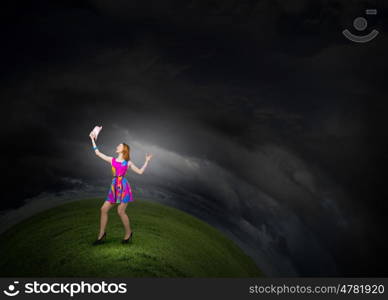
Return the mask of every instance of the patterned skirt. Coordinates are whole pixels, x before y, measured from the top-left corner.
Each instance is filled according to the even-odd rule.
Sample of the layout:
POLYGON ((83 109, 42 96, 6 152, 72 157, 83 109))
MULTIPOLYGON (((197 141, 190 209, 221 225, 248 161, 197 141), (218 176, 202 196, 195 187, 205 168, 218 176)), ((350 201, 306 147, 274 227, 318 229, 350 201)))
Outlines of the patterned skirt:
POLYGON ((133 197, 130 184, 126 178, 122 176, 117 176, 112 179, 112 182, 106 200, 107 201, 111 203, 119 203, 123 202, 124 203, 131 202, 134 200, 133 197))

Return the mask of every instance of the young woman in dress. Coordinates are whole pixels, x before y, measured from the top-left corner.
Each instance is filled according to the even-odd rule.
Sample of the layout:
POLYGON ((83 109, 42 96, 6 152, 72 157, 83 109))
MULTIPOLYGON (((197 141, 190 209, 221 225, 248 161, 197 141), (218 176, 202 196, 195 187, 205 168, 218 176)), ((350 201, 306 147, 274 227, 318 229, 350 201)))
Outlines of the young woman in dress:
POLYGON ((130 159, 130 149, 128 145, 124 143, 119 144, 116 148, 117 158, 108 156, 99 151, 95 141, 94 135, 91 132, 90 136, 96 155, 111 165, 113 177, 111 185, 107 196, 100 210, 101 213, 100 218, 100 231, 97 240, 92 244, 95 245, 100 244, 106 236, 106 232, 105 230, 108 220, 108 212, 113 205, 117 203, 117 211, 125 228, 125 236, 121 243, 128 243, 132 238, 133 232, 131 229, 128 217, 125 210, 129 202, 133 202, 134 200, 129 182, 125 177, 126 172, 128 168, 139 174, 143 174, 144 171, 152 157, 152 154, 146 154, 144 165, 140 168, 136 167, 130 159))

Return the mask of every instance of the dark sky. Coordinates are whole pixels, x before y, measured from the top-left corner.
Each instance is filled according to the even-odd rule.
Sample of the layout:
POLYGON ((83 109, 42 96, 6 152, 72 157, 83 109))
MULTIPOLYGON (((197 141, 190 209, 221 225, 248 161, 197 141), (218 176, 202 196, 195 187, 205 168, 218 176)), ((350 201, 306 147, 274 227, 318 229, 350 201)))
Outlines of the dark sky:
POLYGON ((387 92, 387 4, 382 1, 320 1, 316 0, 198 1, 173 0, 167 1, 80 1, 13 1, 1 8, 1 75, 0 96, 3 104, 1 129, 3 177, 1 225, 3 229, 38 210, 76 198, 93 195, 106 196, 111 178, 109 165, 95 156, 88 135, 95 124, 104 126, 97 143, 103 153, 113 156, 116 145, 124 141, 130 145, 133 163, 141 167, 146 152, 154 153, 154 157, 143 175, 127 173, 136 195, 179 208, 217 227, 242 247, 269 276, 387 276, 386 228, 387 195, 385 179, 387 156, 386 140, 387 92), (340 33, 347 28, 354 31, 353 20, 359 16, 365 16, 370 24, 366 32, 377 28, 380 33, 376 39, 366 44, 351 43, 340 33), (365 8, 378 8, 378 16, 366 16, 365 8))

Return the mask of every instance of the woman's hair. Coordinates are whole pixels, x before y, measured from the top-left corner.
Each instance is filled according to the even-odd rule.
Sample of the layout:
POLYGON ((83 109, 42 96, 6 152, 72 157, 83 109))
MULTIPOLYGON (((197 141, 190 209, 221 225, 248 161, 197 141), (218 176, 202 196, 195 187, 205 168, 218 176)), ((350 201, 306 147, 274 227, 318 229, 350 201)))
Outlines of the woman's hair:
POLYGON ((126 143, 122 143, 123 145, 123 152, 122 150, 123 158, 127 161, 131 160, 130 159, 130 148, 126 143))

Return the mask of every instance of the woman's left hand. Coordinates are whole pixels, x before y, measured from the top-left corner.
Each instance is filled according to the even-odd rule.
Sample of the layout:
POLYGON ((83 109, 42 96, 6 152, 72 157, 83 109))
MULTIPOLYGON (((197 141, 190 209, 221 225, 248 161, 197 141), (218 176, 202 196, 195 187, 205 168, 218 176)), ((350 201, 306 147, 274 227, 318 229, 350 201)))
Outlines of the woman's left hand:
POLYGON ((149 161, 151 159, 153 155, 152 154, 148 154, 147 152, 146 156, 146 160, 149 161))

